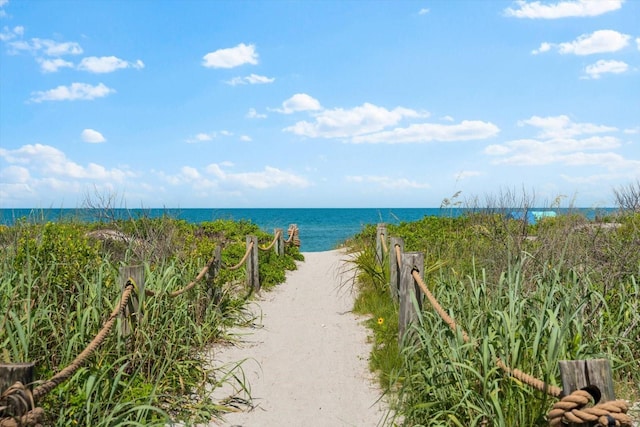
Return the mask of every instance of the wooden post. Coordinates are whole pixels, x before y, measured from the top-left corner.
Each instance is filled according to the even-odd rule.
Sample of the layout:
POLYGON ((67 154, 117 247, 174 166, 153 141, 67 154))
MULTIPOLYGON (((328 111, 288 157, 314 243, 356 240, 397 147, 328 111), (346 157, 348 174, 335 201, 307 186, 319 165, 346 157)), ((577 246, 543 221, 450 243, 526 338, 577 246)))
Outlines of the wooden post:
POLYGON ((33 379, 34 363, 17 363, 13 364, 0 364, 0 395, 6 390, 19 381, 20 382, 31 390, 32 388, 33 379))
POLYGON ((612 370, 609 360, 605 359, 595 359, 591 360, 583 360, 561 361, 559 363, 560 370, 563 388, 563 395, 568 395, 575 391, 588 386, 596 386, 600 393, 600 399, 599 403, 615 400, 614 388, 612 376, 612 370))
POLYGON ((253 247, 246 262, 247 279, 247 283, 249 287, 252 291, 256 292, 260 290, 259 274, 258 257, 258 238, 255 236, 246 236, 246 243, 248 249, 249 245, 253 242, 253 247))
POLYGON ((132 280, 135 286, 127 304, 121 315, 124 318, 122 322, 121 331, 123 337, 127 337, 134 332, 136 325, 142 320, 142 300, 145 294, 144 289, 144 265, 137 265, 135 266, 127 266, 121 267, 119 273, 123 292, 129 280, 132 280))
POLYGON ((218 298, 217 291, 215 285, 215 279, 219 272, 221 267, 221 246, 217 245, 214 252, 214 256, 213 261, 208 270, 205 277, 206 289, 208 299, 207 306, 219 303, 218 298))
POLYGON ((376 242, 376 260, 379 265, 383 265, 384 255, 384 244, 383 239, 387 239, 387 229, 385 223, 377 223, 376 242))
POLYGON ((275 247, 275 251, 278 256, 283 256, 284 254, 285 247, 284 242, 284 233, 282 228, 276 228, 274 231, 274 235, 278 236, 276 242, 275 247))
POLYGON ((397 303, 399 299, 400 279, 400 266, 396 254, 396 246, 400 247, 401 254, 404 250, 404 242, 402 238, 392 237, 390 239, 389 257, 390 273, 390 288, 392 296, 397 303))
POLYGON ((402 265, 400 269, 399 309, 399 342, 401 343, 409 326, 417 317, 417 312, 412 301, 417 300, 419 310, 422 306, 421 302, 423 298, 419 286, 413 277, 412 272, 415 270, 422 272, 424 267, 424 254, 420 252, 410 252, 402 254, 402 265))

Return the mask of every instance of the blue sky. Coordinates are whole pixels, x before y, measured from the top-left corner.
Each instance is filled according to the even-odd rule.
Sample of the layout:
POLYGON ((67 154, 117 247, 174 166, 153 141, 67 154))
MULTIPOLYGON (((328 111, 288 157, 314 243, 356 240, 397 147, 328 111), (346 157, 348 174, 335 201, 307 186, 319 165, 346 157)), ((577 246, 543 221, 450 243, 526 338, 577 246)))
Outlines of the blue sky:
POLYGON ((564 206, 613 207, 613 189, 640 179, 640 0, 479 1, 212 1, 0 0, 0 207, 81 207, 88 198, 112 197, 123 207, 436 207, 459 190, 462 198, 483 200, 508 189, 528 192, 542 206, 561 196, 564 206))

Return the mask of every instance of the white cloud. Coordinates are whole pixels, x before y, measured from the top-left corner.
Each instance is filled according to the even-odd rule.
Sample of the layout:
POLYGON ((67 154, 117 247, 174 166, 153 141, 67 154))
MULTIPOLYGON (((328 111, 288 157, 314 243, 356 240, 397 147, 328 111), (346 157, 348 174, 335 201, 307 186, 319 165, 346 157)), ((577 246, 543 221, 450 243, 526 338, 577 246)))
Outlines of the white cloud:
POLYGON ((85 166, 79 164, 67 158, 63 152, 54 147, 40 144, 26 145, 14 150, 0 149, 0 157, 5 159, 9 164, 23 168, 20 176, 28 178, 58 180, 69 182, 68 180, 86 180, 101 181, 105 180, 119 182, 123 182, 128 178, 135 176, 132 172, 120 169, 108 169, 101 165, 94 163, 90 163, 85 166))
POLYGON ((60 58, 50 59, 46 59, 38 58, 37 61, 40 65, 42 71, 46 73, 57 72, 61 68, 71 68, 75 65, 72 62, 66 61, 60 58))
POLYGON ((465 120, 458 124, 446 125, 429 123, 413 124, 404 128, 398 128, 388 131, 379 132, 367 135, 356 136, 352 138, 352 142, 357 143, 387 143, 391 144, 404 143, 422 143, 434 141, 461 141, 485 139, 490 138, 498 134, 500 130, 497 126, 490 122, 476 121, 469 121, 465 120))
POLYGON ((493 163, 516 165, 533 165, 538 166, 556 164, 575 167, 580 166, 600 167, 609 170, 640 170, 640 160, 626 159, 614 151, 623 145, 617 137, 610 135, 594 135, 592 134, 617 132, 617 128, 587 123, 574 123, 565 115, 554 117, 540 117, 536 116, 519 122, 519 126, 528 125, 541 129, 536 138, 527 138, 508 141, 503 144, 488 145, 483 152, 497 159, 493 163))
POLYGON ((455 174, 454 178, 457 180, 461 180, 478 176, 484 175, 484 173, 479 171, 476 171, 469 170, 465 171, 460 171, 459 173, 455 174))
POLYGON ((241 135, 240 138, 241 141, 246 142, 251 142, 252 140, 252 138, 250 136, 246 135, 241 135))
POLYGON ((546 52, 554 48, 561 54, 589 55, 599 53, 616 52, 626 47, 629 43, 631 36, 620 33, 614 30, 597 30, 590 34, 582 34, 573 41, 556 44, 553 43, 543 42, 538 49, 533 50, 532 53, 535 54, 546 52))
POLYGON ((628 71, 629 67, 625 62, 613 60, 600 60, 595 63, 590 65, 585 68, 585 73, 588 78, 595 79, 599 79, 602 74, 610 73, 613 74, 620 74, 628 71))
POLYGON ((91 143, 101 143, 106 141, 106 140, 103 135, 99 132, 95 130, 91 129, 84 129, 81 134, 81 137, 84 142, 91 143))
POLYGON ((266 118, 267 116, 266 114, 258 113, 254 108, 250 108, 247 113, 246 116, 248 118, 255 118, 257 119, 262 118, 266 118))
POLYGON ((624 0, 584 0, 560 1, 556 3, 544 4, 539 1, 528 2, 523 0, 519 0, 515 2, 517 8, 510 8, 505 9, 505 15, 520 18, 543 19, 554 19, 570 17, 584 17, 597 16, 602 14, 620 9, 624 0))
POLYGON ((640 37, 636 38, 636 44, 639 51, 640 49, 640 37))
POLYGON ((421 189, 430 188, 429 183, 423 183, 403 178, 395 178, 384 176, 362 175, 364 176, 347 176, 346 178, 348 182, 363 183, 370 183, 374 184, 378 187, 395 190, 406 189, 421 189))
POLYGON ((315 122, 301 121, 283 130, 299 135, 314 138, 346 138, 380 131, 389 126, 395 125, 405 118, 411 118, 426 117, 428 113, 420 113, 410 109, 400 107, 390 110, 368 103, 348 110, 341 108, 323 111, 314 114, 315 122))
POLYGON ((431 11, 427 8, 423 8, 419 10, 418 14, 420 15, 424 15, 429 13, 431 11))
POLYGON ((220 184, 230 186, 260 189, 264 189, 283 186, 302 188, 307 188, 310 184, 306 179, 300 176, 266 165, 263 171, 253 172, 231 173, 224 171, 222 167, 227 167, 231 165, 227 164, 214 164, 209 165, 205 170, 219 180, 220 184))
POLYGON ((32 95, 31 101, 38 103, 45 101, 81 100, 91 100, 104 97, 116 91, 101 83, 95 86, 84 83, 73 83, 69 86, 59 86, 56 88, 46 91, 41 91, 33 92, 32 95))
POLYGON ((5 42, 7 42, 17 37, 22 37, 24 33, 24 27, 22 26, 16 26, 12 29, 7 26, 4 26, 1 33, 0 31, 0 41, 5 42))
POLYGON ((265 76, 261 76, 256 74, 250 74, 249 76, 239 77, 235 77, 225 82, 226 83, 233 86, 237 85, 254 84, 265 84, 274 82, 276 78, 270 78, 265 76))
POLYGON ((575 123, 566 115, 548 116, 547 117, 533 116, 529 119, 518 121, 518 126, 528 125, 540 129, 539 138, 567 138, 587 134, 614 132, 618 128, 602 125, 597 125, 589 123, 575 123))
POLYGON ((210 68, 233 68, 245 64, 251 64, 256 65, 258 62, 258 55, 255 50, 255 45, 245 45, 243 42, 234 47, 230 48, 220 49, 206 54, 203 58, 203 66, 210 68))
POLYGON ((114 56, 109 56, 97 57, 93 56, 83 58, 81 62, 79 63, 77 69, 94 73, 109 73, 119 69, 132 68, 140 69, 144 68, 144 63, 140 60, 133 62, 129 62, 114 56))
POLYGON ((306 111, 316 111, 322 109, 322 108, 318 100, 304 93, 297 93, 290 98, 284 101, 281 109, 275 109, 273 110, 285 114, 290 114, 295 112, 306 111))
MULTIPOLYGON (((12 53, 16 53, 21 51, 25 51, 37 54, 41 54, 52 57, 57 57, 67 55, 78 55, 84 52, 79 44, 75 42, 59 42, 48 39, 32 38, 31 41, 25 41, 21 40, 15 41, 9 41, 8 44, 12 49, 12 53)), ((19 34, 14 31, 14 35, 22 35, 23 29, 22 27, 15 27, 22 29, 19 34)))

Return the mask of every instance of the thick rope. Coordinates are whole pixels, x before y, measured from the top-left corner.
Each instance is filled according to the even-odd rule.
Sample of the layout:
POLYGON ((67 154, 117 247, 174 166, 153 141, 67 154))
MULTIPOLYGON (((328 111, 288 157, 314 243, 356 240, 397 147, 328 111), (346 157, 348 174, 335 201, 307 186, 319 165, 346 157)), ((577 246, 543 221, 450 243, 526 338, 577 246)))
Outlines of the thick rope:
POLYGON ((620 426, 629 427, 633 424, 631 418, 626 414, 628 407, 625 401, 621 400, 610 401, 590 406, 593 402, 593 398, 590 393, 584 390, 577 390, 564 397, 554 405, 552 410, 548 413, 549 425, 553 427, 563 425, 569 423, 583 424, 590 423, 590 425, 597 422, 601 426, 620 426))
POLYGON ((213 264, 216 260, 215 255, 201 270, 194 280, 187 285, 183 288, 167 294, 171 297, 176 297, 190 290, 202 279, 213 264))
POLYGON ((398 268, 400 268, 402 264, 402 260, 401 249, 400 245, 396 244, 395 246, 396 254, 396 260, 398 268))
POLYGON ((276 243, 280 235, 281 231, 279 230, 278 230, 275 235, 273 240, 267 247, 263 247, 265 248, 259 246, 259 250, 266 251, 270 250, 276 243))
POLYGON ((45 414, 44 409, 40 407, 36 407, 27 413, 21 416, 16 417, 6 418, 0 419, 0 427, 38 427, 42 426, 43 419, 45 414))
MULTIPOLYGON (((413 277, 418 284, 422 291, 427 297, 429 301, 436 311, 445 322, 454 332, 458 330, 458 326, 454 320, 449 316, 436 299, 428 289, 421 276, 418 270, 414 269, 412 272, 413 277)), ((467 343, 471 340, 468 335, 464 329, 460 328, 464 342, 467 343)))
POLYGON ((517 369, 513 369, 505 365, 503 361, 498 357, 496 360, 496 365, 509 375, 528 385, 533 388, 546 393, 554 397, 560 397, 562 394, 562 388, 548 384, 541 380, 523 372, 517 369))
POLYGON ((298 229, 297 226, 292 225, 288 228, 288 232, 289 236, 285 243, 290 243, 294 242, 295 245, 295 240, 297 233, 298 229))
POLYGON ((77 370, 95 350, 99 347, 110 332, 115 322, 117 317, 122 311, 126 305, 134 289, 135 285, 130 278, 126 285, 119 304, 114 309, 105 324, 96 336, 76 358, 72 363, 51 378, 33 390, 33 397, 34 401, 38 400, 74 374, 77 370))
POLYGON ((241 260, 235 265, 230 267, 226 267, 227 270, 235 270, 239 268, 245 263, 249 256, 253 248, 253 241, 251 241, 247 248, 246 252, 241 260))
POLYGON ((380 236, 382 246, 384 253, 388 253, 389 251, 388 247, 387 247, 385 235, 384 233, 381 233, 380 236))

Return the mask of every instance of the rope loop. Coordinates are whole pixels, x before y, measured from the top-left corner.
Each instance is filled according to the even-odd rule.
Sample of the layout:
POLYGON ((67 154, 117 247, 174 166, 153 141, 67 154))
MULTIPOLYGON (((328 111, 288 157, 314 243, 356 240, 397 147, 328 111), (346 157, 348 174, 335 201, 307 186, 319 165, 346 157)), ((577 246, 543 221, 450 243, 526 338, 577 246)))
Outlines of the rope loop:
POLYGON ((560 426, 568 423, 585 424, 590 423, 605 427, 611 426, 632 427, 632 419, 627 415, 628 407, 626 402, 622 400, 618 400, 599 403, 595 402, 592 394, 585 389, 577 390, 566 396, 556 403, 548 414, 549 424, 551 427, 560 426))

